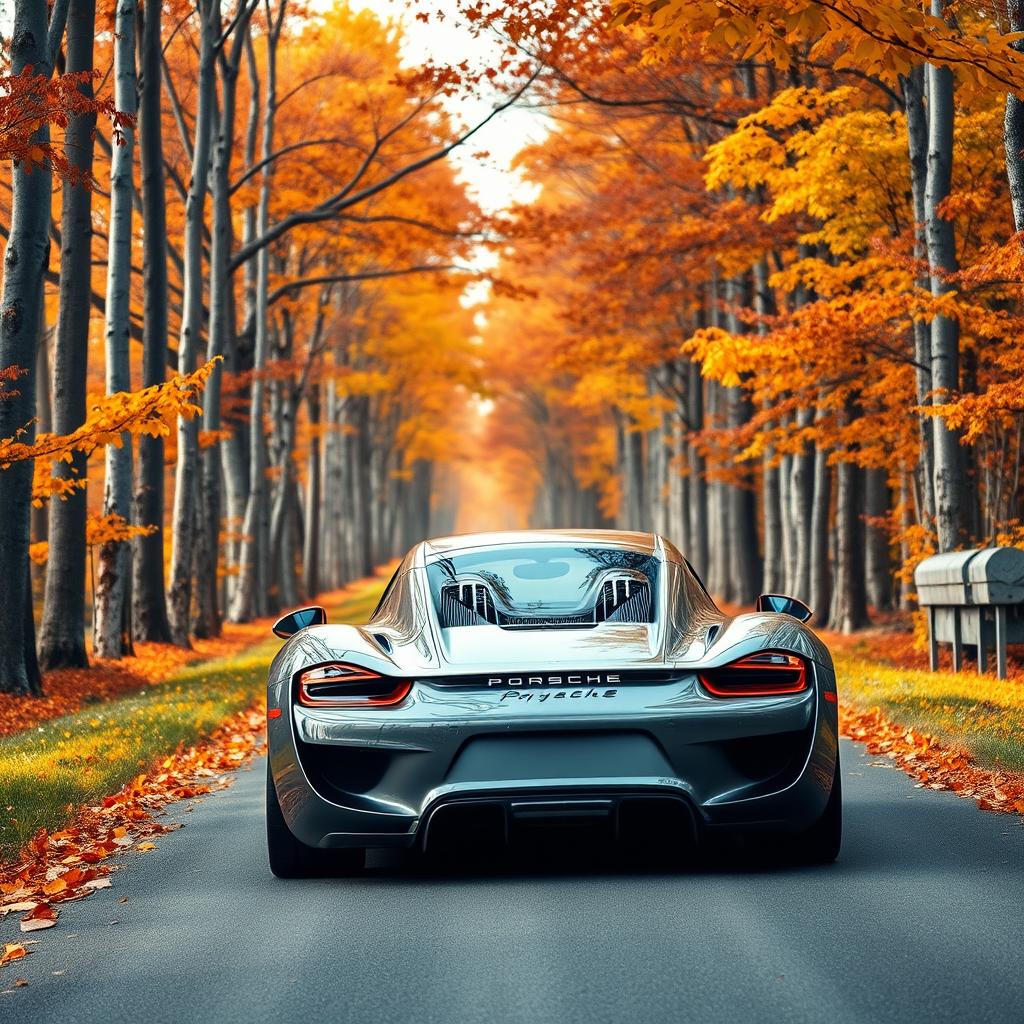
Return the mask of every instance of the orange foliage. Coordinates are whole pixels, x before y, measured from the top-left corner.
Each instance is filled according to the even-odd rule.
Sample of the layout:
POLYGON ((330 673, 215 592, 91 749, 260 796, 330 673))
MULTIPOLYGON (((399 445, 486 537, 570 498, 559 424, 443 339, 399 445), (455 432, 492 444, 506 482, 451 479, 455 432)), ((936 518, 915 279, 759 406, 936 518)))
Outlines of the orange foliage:
POLYGON ((972 799, 984 810, 1024 814, 1024 778, 1021 774, 982 768, 975 764, 966 752, 953 749, 920 732, 895 723, 875 708, 864 711, 843 702, 840 708, 840 727, 842 734, 866 744, 868 752, 892 758, 899 767, 918 780, 918 786, 939 790, 951 790, 961 797, 972 799))

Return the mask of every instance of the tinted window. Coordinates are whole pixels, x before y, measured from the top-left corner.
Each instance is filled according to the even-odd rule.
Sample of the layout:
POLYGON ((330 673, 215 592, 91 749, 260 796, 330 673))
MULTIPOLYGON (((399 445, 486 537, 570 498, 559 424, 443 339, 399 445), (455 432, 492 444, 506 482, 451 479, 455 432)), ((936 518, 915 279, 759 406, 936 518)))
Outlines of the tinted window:
POLYGON ((458 583, 484 583, 498 611, 516 615, 591 615, 602 599, 602 588, 612 580, 626 578, 632 582, 647 582, 652 593, 656 585, 658 560, 650 554, 610 547, 569 547, 554 545, 540 545, 468 550, 431 563, 427 568, 432 595, 440 614, 442 589, 458 583))

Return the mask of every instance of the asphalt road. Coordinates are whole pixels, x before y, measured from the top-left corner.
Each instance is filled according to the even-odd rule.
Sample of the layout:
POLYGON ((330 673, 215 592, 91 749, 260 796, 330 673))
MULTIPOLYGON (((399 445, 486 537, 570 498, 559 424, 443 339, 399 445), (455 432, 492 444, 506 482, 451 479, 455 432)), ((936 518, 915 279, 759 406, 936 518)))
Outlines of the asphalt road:
MULTIPOLYGON (((847 839, 839 862, 832 867, 779 870, 557 867, 431 873, 421 866, 378 862, 359 880, 278 881, 267 870, 262 837, 264 764, 242 773, 236 784, 181 815, 187 827, 160 839, 157 852, 128 855, 111 888, 63 909, 58 927, 38 934, 37 953, 0 971, 0 989, 22 975, 30 985, 0 994, 0 1021, 73 1024, 132 1022, 391 1021, 417 1024, 506 1021, 596 1024, 640 1021, 907 1022, 1024 1022, 1024 828, 1019 818, 979 812, 970 801, 915 787, 911 779, 844 744, 847 839)), ((19 938, 13 914, 0 927, 3 942, 19 938)))

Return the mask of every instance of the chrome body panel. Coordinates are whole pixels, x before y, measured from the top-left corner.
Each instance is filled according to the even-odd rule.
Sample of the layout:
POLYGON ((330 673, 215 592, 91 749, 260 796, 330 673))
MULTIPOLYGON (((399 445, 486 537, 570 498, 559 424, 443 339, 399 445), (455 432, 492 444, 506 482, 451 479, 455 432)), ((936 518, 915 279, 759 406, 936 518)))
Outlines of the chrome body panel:
POLYGON ((677 550, 657 536, 606 531, 534 531, 433 541, 418 545, 403 561, 378 609, 367 626, 331 625, 307 628, 285 643, 269 670, 268 705, 286 712, 267 724, 271 771, 287 825, 304 844, 324 847, 414 845, 430 812, 445 801, 472 797, 563 794, 587 797, 627 791, 677 794, 687 802, 701 826, 805 828, 821 815, 830 794, 839 752, 834 674, 829 652, 812 631, 789 616, 767 613, 726 616, 717 609, 677 550), (425 577, 428 561, 461 548, 573 542, 643 551, 660 559, 654 623, 603 623, 588 629, 504 629, 494 624, 441 628, 425 577), (301 708, 292 697, 297 672, 330 661, 348 662, 414 681, 409 696, 393 708, 301 708), (696 673, 766 649, 800 654, 809 666, 810 688, 793 695, 719 698, 705 692, 696 673))

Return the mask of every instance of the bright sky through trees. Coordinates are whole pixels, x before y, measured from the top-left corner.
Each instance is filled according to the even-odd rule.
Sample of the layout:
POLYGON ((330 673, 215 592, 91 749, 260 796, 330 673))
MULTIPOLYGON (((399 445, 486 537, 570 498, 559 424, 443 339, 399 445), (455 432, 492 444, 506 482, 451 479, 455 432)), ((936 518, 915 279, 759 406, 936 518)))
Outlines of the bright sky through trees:
MULTIPOLYGON (((527 201, 537 194, 536 186, 528 184, 512 166, 517 155, 527 146, 541 143, 549 130, 546 119, 525 104, 503 112, 474 136, 470 143, 453 153, 452 160, 470 187, 475 200, 488 212, 501 211, 513 203, 527 201)), ((403 28, 402 56, 413 66, 430 60, 439 65, 457 64, 464 60, 481 67, 494 60, 498 46, 492 37, 474 37, 458 19, 453 9, 443 21, 433 17, 427 24, 415 17, 415 11, 442 8, 442 4, 421 4, 412 7, 404 0, 356 0, 355 6, 372 10, 383 19, 399 19, 403 28)), ((466 124, 473 124, 487 114, 491 101, 486 93, 479 96, 460 96, 444 104, 453 116, 466 124)))

